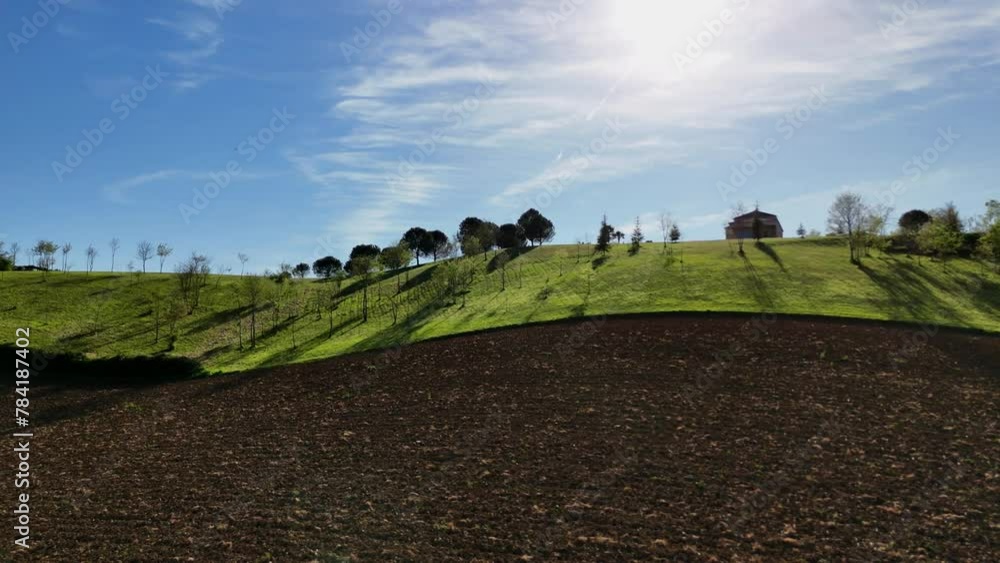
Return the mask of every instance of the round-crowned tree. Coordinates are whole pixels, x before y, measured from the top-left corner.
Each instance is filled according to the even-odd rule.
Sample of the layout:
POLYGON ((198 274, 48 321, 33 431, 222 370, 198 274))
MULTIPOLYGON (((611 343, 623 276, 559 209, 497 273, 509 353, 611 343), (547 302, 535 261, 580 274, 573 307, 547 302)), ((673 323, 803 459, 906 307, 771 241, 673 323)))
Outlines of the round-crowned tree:
POLYGON ((527 240, 531 242, 532 246, 537 242, 540 245, 553 239, 555 234, 554 224, 535 209, 531 208, 522 214, 517 223, 522 229, 527 240))

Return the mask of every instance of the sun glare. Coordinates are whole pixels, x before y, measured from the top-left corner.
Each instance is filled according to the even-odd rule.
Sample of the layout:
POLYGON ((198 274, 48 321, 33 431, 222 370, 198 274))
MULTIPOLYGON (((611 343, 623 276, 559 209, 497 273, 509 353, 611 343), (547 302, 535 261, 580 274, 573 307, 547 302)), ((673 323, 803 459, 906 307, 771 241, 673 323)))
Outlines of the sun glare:
POLYGON ((706 20, 716 15, 726 5, 724 0, 681 1, 677 0, 616 0, 609 3, 609 21, 614 38, 627 44, 632 57, 638 59, 643 66, 671 64, 671 53, 682 48, 686 42, 700 31, 706 20))

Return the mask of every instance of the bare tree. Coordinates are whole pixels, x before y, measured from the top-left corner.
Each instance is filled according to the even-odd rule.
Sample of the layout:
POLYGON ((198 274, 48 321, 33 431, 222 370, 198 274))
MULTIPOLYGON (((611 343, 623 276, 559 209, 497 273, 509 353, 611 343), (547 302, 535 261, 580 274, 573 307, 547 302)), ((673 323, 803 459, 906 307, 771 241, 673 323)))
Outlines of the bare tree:
POLYGON ((97 249, 91 243, 86 250, 86 258, 87 262, 86 266, 88 276, 93 270, 94 262, 98 253, 97 249))
POLYGON ((68 271, 68 255, 71 251, 73 247, 71 243, 65 243, 62 247, 62 269, 64 273, 68 271))
POLYGON ((664 252, 667 249, 669 234, 673 225, 673 221, 670 214, 666 211, 661 211, 659 218, 659 225, 662 235, 664 252))
MULTIPOLYGON (((724 228, 728 228, 734 219, 747 213, 745 205, 742 201, 737 201, 730 210, 729 218, 731 222, 724 224, 724 228)), ((734 235, 737 241, 738 253, 741 257, 745 254, 744 247, 746 236, 746 232, 741 229, 734 229, 734 235)))
POLYGON ((251 317, 251 347, 255 347, 256 343, 256 313, 264 296, 264 289, 263 278, 257 275, 251 275, 243 278, 242 283, 242 292, 250 309, 251 317))
POLYGON ((159 258, 160 262, 160 273, 162 274, 165 262, 168 257, 173 253, 173 249, 165 243, 161 243, 157 245, 156 253, 159 258))
POLYGON ((146 273, 146 263, 154 256, 154 249, 152 243, 144 240, 137 244, 136 258, 142 262, 142 273, 146 273))
POLYGON ((51 270, 55 263, 55 253, 59 251, 59 246, 51 241, 43 240, 39 240, 36 245, 32 248, 32 253, 35 257, 37 267, 43 271, 43 278, 47 276, 47 273, 51 270))
POLYGON ((117 252, 120 248, 120 241, 116 236, 109 241, 109 246, 111 250, 112 257, 111 268, 112 274, 115 270, 115 259, 117 252))
POLYGON ((848 238, 851 262, 860 264, 862 258, 865 218, 870 215, 868 209, 861 195, 851 192, 845 192, 837 196, 829 210, 828 227, 832 233, 845 234, 848 238))
POLYGON ((8 255, 10 256, 12 267, 16 267, 17 263, 17 255, 20 249, 19 243, 14 242, 10 244, 8 255))
POLYGON ((210 260, 205 256, 192 253, 191 257, 177 268, 178 279, 180 295, 187 304, 189 314, 193 312, 200 303, 201 289, 207 282, 210 271, 210 260))
POLYGON ((241 264, 241 272, 240 276, 243 277, 245 270, 245 264, 251 259, 247 255, 241 252, 242 253, 238 253, 238 259, 241 264))

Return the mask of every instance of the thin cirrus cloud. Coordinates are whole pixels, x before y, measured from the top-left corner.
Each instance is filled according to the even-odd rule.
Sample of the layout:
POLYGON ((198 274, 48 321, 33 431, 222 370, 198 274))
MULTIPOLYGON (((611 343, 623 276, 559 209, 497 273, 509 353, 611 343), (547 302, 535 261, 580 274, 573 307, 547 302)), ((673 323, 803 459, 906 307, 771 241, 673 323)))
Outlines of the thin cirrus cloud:
POLYGON ((210 59, 217 55, 224 42, 220 23, 215 12, 215 3, 208 1, 194 0, 189 3, 198 11, 194 13, 186 13, 175 18, 155 17, 146 18, 146 23, 165 29, 182 39, 183 46, 165 52, 164 56, 172 63, 180 67, 176 80, 172 82, 174 88, 181 91, 196 89, 215 78, 215 73, 206 71, 204 67, 210 59))
MULTIPOLYGON (((568 188, 588 183, 610 183, 621 177, 660 168, 703 164, 726 153, 718 145, 718 133, 744 127, 761 118, 776 118, 810 99, 818 87, 829 93, 829 109, 872 115, 843 127, 861 129, 959 99, 957 77, 995 64, 999 50, 1000 8, 988 0, 942 5, 924 4, 901 24, 887 31, 879 23, 891 21, 892 8, 868 1, 766 0, 745 3, 710 0, 693 7, 670 4, 670 37, 658 40, 653 56, 647 40, 607 25, 613 3, 587 2, 565 18, 551 19, 559 4, 530 0, 481 4, 465 16, 432 17, 412 27, 400 25, 387 30, 383 46, 366 54, 363 65, 332 86, 326 94, 334 98, 329 117, 350 124, 349 131, 335 140, 337 152, 346 153, 358 148, 376 149, 395 160, 436 129, 444 128, 437 150, 419 170, 423 184, 417 204, 430 203, 448 189, 442 173, 451 168, 471 170, 498 159, 524 163, 510 168, 502 185, 480 187, 482 200, 499 207, 518 204, 572 167, 572 159, 542 160, 523 156, 572 152, 598 136, 609 118, 626 124, 619 141, 577 175, 568 188), (726 5, 735 11, 735 19, 707 49, 680 66, 673 54, 684 53, 689 41, 726 5), (917 97, 909 106, 880 112, 871 105, 903 92, 917 97), (448 110, 473 99, 477 108, 458 120, 448 119, 448 110), (495 86, 491 96, 477 96, 483 84, 495 86)), ((310 182, 338 191, 351 181, 371 188, 370 198, 360 191, 353 196, 375 210, 369 215, 385 222, 410 209, 410 200, 394 204, 385 199, 386 189, 368 161, 337 160, 338 173, 316 172, 331 156, 305 150, 296 153, 296 165, 310 182), (350 171, 369 175, 351 178, 350 171)))
MULTIPOLYGON (((199 171, 176 169, 163 169, 140 174, 119 180, 101 187, 101 192, 105 199, 115 204, 129 204, 134 202, 136 196, 135 190, 149 185, 166 183, 171 180, 179 180, 185 183, 194 186, 201 182, 207 182, 214 181, 212 173, 208 171, 199 171)), ((244 172, 233 178, 233 182, 240 182, 272 178, 282 175, 277 173, 265 172, 254 173, 244 172)), ((185 190, 184 197, 189 197, 189 193, 185 190)))

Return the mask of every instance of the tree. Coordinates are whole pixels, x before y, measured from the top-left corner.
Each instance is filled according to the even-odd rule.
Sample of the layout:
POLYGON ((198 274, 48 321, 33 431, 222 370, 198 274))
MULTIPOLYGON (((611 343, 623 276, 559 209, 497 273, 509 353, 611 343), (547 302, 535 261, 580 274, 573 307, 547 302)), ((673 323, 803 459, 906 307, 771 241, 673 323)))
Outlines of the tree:
POLYGON ((934 221, 943 224, 945 228, 954 233, 962 233, 964 229, 960 215, 954 203, 949 202, 942 208, 932 211, 931 215, 934 221))
POLYGON ((801 238, 806 238, 807 233, 806 228, 805 228, 803 223, 800 223, 800 224, 796 232, 797 235, 801 238))
POLYGON ((484 254, 484 261, 488 260, 487 253, 496 247, 499 228, 495 223, 488 221, 483 221, 477 230, 476 238, 478 239, 481 249, 484 254))
POLYGON ((506 283, 506 267, 510 260, 510 256, 508 252, 503 252, 496 256, 495 263, 496 267, 500 269, 501 273, 501 280, 502 282, 501 291, 505 291, 506 283))
MULTIPOLYGON (((361 279, 363 290, 363 301, 362 306, 363 318, 363 322, 368 322, 368 305, 369 301, 368 294, 368 287, 370 283, 370 277, 374 269, 377 258, 370 255, 366 252, 361 252, 356 255, 352 250, 352 257, 350 261, 352 275, 361 279)), ((373 245, 363 245, 366 246, 375 246, 373 245)))
POLYGON ((111 256, 112 260, 111 265, 111 272, 113 273, 115 270, 115 259, 117 252, 120 248, 120 241, 116 236, 109 241, 109 245, 111 252, 111 256))
POLYGON ((136 258, 142 262, 142 272, 146 274, 146 264, 152 257, 154 253, 153 244, 144 240, 137 244, 136 258))
POLYGON ((431 240, 426 229, 419 227, 413 227, 405 232, 401 240, 405 242, 412 251, 418 267, 420 263, 421 254, 425 256, 433 252, 433 248, 431 244, 431 240))
POLYGON ((961 247, 962 241, 961 233, 954 231, 952 225, 944 221, 936 220, 924 225, 917 237, 919 247, 923 252, 941 259, 947 266, 947 259, 956 254, 961 247))
POLYGON ((671 243, 677 243, 681 239, 682 235, 678 225, 675 223, 672 227, 670 233, 670 239, 671 243))
POLYGON ((442 254, 442 250, 445 250, 450 244, 449 237, 443 232, 439 230, 435 230, 428 233, 428 237, 427 238, 430 244, 430 252, 434 261, 436 261, 442 254))
POLYGON ((510 249, 523 247, 527 243, 527 238, 524 233, 523 228, 518 225, 510 223, 499 226, 497 236, 497 246, 502 249, 510 249))
POLYGON ((606 214, 602 219, 599 229, 599 233, 595 247, 595 252, 605 255, 609 252, 611 239, 615 229, 607 223, 606 214))
POLYGON ((328 256, 316 260, 313 265, 313 273, 318 277, 328 280, 339 273, 343 270, 343 265, 340 260, 332 256, 328 256))
POLYGON ((483 251, 483 247, 479 240, 476 236, 468 235, 461 240, 461 251, 464 256, 473 256, 483 251))
POLYGON ((160 267, 159 271, 162 275, 165 262, 168 257, 173 253, 173 249, 165 243, 158 244, 156 249, 156 253, 159 258, 160 267))
POLYGON ((255 274, 243 277, 241 283, 241 289, 251 313, 251 347, 255 347, 256 343, 256 313, 263 298, 264 290, 263 278, 255 274))
POLYGON ((363 285, 363 321, 367 323, 369 306, 368 289, 371 276, 376 266, 381 250, 377 245, 371 244, 362 244, 354 247, 350 254, 350 259, 349 263, 351 268, 350 272, 353 276, 360 277, 363 285))
POLYGON ((237 256, 239 261, 241 264, 241 272, 240 276, 243 277, 245 270, 245 265, 250 260, 249 256, 244 253, 240 252, 237 256))
MULTIPOLYGON (((440 297, 445 304, 453 304, 458 295, 462 295, 464 304, 465 297, 471 284, 471 277, 468 272, 473 266, 468 261, 449 261, 434 269, 432 280, 432 287, 436 288, 440 297)), ((468 239, 476 238, 469 235, 468 239)), ((463 241, 464 245, 469 241, 463 241)))
POLYGON ((380 254, 381 250, 377 245, 371 244, 361 244, 363 245, 358 245, 353 248, 350 254, 350 258, 352 261, 363 257, 375 261, 380 254))
POLYGON ((186 304, 188 314, 194 313, 200 303, 201 289, 207 282, 210 271, 210 260, 205 256, 192 253, 191 257, 186 261, 178 266, 176 271, 177 275, 179 294, 186 304))
POLYGON ((845 234, 848 239, 851 262, 861 264, 864 237, 863 222, 870 212, 861 195, 851 192, 845 192, 838 195, 829 210, 828 219, 828 228, 832 233, 845 234))
POLYGON ((292 272, 294 276, 300 279, 304 279, 306 275, 310 272, 311 268, 308 263, 299 263, 294 267, 292 272))
POLYGON ((9 248, 8 255, 10 258, 12 269, 16 267, 17 263, 17 255, 20 249, 19 243, 15 242, 11 243, 9 248))
POLYGON ((62 268, 63 272, 67 272, 69 267, 68 262, 68 255, 71 251, 73 247, 71 243, 65 243, 62 247, 62 268))
POLYGON ((459 251, 457 242, 449 239, 436 249, 437 251, 435 259, 448 259, 456 257, 459 251))
POLYGON ((918 209, 914 209, 906 212, 899 218, 898 223, 899 228, 903 231, 912 234, 918 233, 924 225, 932 220, 932 217, 924 211, 918 209))
POLYGON ((614 230, 613 235, 619 245, 620 245, 625 237, 625 235, 622 231, 618 230, 614 230))
POLYGON ((1000 221, 995 221, 982 237, 979 242, 979 255, 989 261, 993 262, 995 270, 1000 271, 1000 221))
POLYGON ((631 245, 629 251, 631 255, 635 255, 641 250, 641 246, 644 238, 639 217, 637 216, 635 221, 635 225, 631 237, 631 245))
POLYGON ((755 206, 751 229, 754 240, 758 243, 764 238, 764 232, 763 223, 760 218, 759 206, 755 206))
MULTIPOLYGON (((747 213, 745 205, 742 201, 737 201, 731 208, 729 212, 729 221, 722 226, 728 230, 729 226, 737 217, 741 217, 747 213)), ((745 254, 744 249, 746 234, 744 230, 736 228, 733 232, 738 248, 738 253, 741 257, 745 254)))
POLYGON ((4 251, 5 243, 4 241, 0 241, 0 272, 4 272, 13 270, 13 264, 7 252, 4 251))
POLYGON ((885 234, 886 229, 889 223, 889 218, 892 213, 893 209, 882 204, 878 204, 867 208, 861 230, 864 238, 865 254, 870 255, 871 248, 877 248, 884 253, 888 245, 888 240, 885 234))
POLYGON ((523 213, 518 220, 517 223, 522 229, 527 240, 534 246, 536 241, 540 247, 545 242, 551 241, 555 235, 555 231, 553 223, 533 207, 523 213))
POLYGON ((97 249, 91 243, 86 250, 87 272, 88 276, 93 270, 95 260, 98 254, 97 249))
MULTIPOLYGON (((399 245, 382 249, 379 259, 381 264, 386 270, 391 271, 398 270, 408 265, 413 258, 414 252, 410 250, 405 241, 401 241, 399 245)), ((397 293, 401 292, 401 276, 396 276, 397 282, 397 293)))
POLYGON ((980 228, 984 233, 989 232, 998 223, 1000 223, 1000 201, 995 200, 991 200, 986 203, 987 211, 981 219, 980 224, 980 228))
POLYGON ((458 232, 456 237, 460 247, 461 247, 467 237, 478 237, 480 233, 479 230, 483 222, 483 220, 476 217, 467 217, 460 223, 458 232))
POLYGON ((665 211, 661 211, 659 218, 659 225, 662 237, 664 251, 666 250, 670 231, 673 225, 673 221, 669 213, 665 211))
POLYGON ((32 253, 36 256, 36 266, 42 270, 47 271, 53 268, 55 263, 55 253, 59 250, 59 246, 51 241, 45 240, 39 240, 32 249, 32 253))

